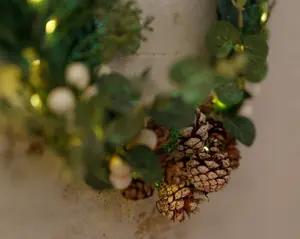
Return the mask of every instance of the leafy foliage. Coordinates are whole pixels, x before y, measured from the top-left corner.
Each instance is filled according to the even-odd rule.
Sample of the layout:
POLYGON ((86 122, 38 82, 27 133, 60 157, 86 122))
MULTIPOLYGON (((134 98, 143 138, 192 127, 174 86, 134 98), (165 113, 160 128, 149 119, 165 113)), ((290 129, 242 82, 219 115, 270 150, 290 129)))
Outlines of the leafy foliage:
POLYGON ((251 146, 253 144, 256 134, 255 126, 251 120, 245 117, 238 116, 234 116, 232 117, 225 117, 223 122, 225 127, 231 135, 232 135, 239 141, 247 146, 251 146))
POLYGON ((144 180, 150 183, 154 183, 158 181, 161 181, 163 176, 162 171, 162 170, 158 156, 152 150, 145 146, 139 146, 132 148, 128 153, 127 160, 133 167, 137 172, 137 173, 141 175, 144 180))
POLYGON ((239 43, 241 39, 240 34, 240 33, 235 27, 235 26, 226 21, 218 21, 213 29, 209 32, 207 36, 206 43, 208 50, 210 54, 219 58, 227 57, 237 43, 239 43))
POLYGON ((232 81, 228 83, 220 86, 221 87, 216 88, 215 91, 218 98, 222 103, 227 105, 230 106, 235 105, 242 101, 243 99, 244 93, 240 87, 239 87, 237 82, 236 81, 232 81))

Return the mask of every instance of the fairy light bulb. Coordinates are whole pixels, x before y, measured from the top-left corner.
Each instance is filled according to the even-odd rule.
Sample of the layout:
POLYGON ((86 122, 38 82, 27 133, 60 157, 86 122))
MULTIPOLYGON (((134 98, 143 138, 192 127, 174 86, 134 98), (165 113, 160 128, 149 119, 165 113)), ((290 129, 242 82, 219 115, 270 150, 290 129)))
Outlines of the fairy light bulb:
POLYGON ((29 0, 27 1, 31 4, 38 4, 44 1, 42 0, 29 0))
POLYGON ((223 110, 227 108, 227 105, 226 105, 220 101, 216 95, 214 95, 212 102, 214 103, 217 109, 223 110))
POLYGON ((55 30, 57 26, 57 21, 56 19, 53 19, 49 20, 46 24, 45 30, 47 34, 52 34, 55 30))
POLYGON ((265 12, 261 15, 261 17, 260 21, 261 19, 261 23, 266 23, 266 22, 268 19, 268 14, 269 13, 265 12))
POLYGON ((36 109, 41 109, 42 107, 42 101, 39 95, 37 94, 35 94, 31 96, 30 101, 31 105, 36 109))
POLYGON ((209 152, 209 148, 206 146, 204 146, 203 149, 207 152, 209 152))

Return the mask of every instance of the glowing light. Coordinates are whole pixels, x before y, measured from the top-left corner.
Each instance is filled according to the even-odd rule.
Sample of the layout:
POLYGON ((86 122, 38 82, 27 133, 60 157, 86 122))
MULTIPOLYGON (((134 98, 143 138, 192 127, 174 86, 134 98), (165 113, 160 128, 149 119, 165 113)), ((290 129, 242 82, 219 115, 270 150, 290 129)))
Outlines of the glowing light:
POLYGON ((268 13, 264 12, 261 16, 261 23, 265 23, 268 19, 268 13))
POLYGON ((209 152, 209 148, 206 146, 205 145, 203 149, 208 152, 209 152))
POLYGON ((42 2, 44 0, 29 0, 27 1, 31 4, 38 4, 42 2))
POLYGON ((212 101, 215 105, 217 109, 222 110, 226 109, 227 107, 227 105, 226 105, 220 101, 217 97, 218 96, 214 96, 212 101))
POLYGON ((30 102, 33 107, 37 109, 41 109, 43 104, 42 105, 42 101, 39 95, 37 94, 35 94, 31 96, 30 102))
POLYGON ((39 66, 40 64, 40 60, 34 60, 33 62, 32 60, 32 65, 35 66, 39 66))
POLYGON ((57 26, 57 20, 55 19, 51 19, 53 20, 49 20, 46 24, 46 25, 45 29, 47 34, 52 34, 55 30, 57 26))
POLYGON ((244 46, 239 44, 236 44, 235 47, 235 51, 240 52, 240 53, 244 52, 244 46))
POLYGON ((122 160, 118 155, 115 155, 111 158, 110 163, 110 169, 112 169, 121 166, 119 165, 123 165, 123 161, 122 160))
POLYGON ((132 174, 132 178, 135 179, 137 179, 137 175, 138 177, 137 172, 133 172, 132 174))
POLYGON ((82 140, 78 137, 72 137, 70 141, 70 145, 76 147, 78 147, 82 145, 82 140))
POLYGON ((98 140, 102 140, 104 136, 104 134, 103 130, 100 126, 96 126, 95 128, 94 126, 94 132, 98 140))

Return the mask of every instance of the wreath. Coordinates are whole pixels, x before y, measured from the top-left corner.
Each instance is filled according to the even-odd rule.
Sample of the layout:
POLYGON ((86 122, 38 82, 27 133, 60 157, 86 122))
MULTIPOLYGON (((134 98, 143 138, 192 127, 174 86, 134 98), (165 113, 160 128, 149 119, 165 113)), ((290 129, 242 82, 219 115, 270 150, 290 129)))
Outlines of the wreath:
POLYGON ((1 154, 11 158, 14 153, 14 142, 20 139, 26 139, 28 144, 26 150, 27 155, 42 155, 46 148, 52 150, 64 160, 74 174, 95 190, 114 188, 120 190, 124 197, 130 200, 141 200, 152 196, 155 189, 160 193, 156 208, 171 220, 180 221, 197 210, 199 204, 207 199, 210 193, 219 191, 228 183, 232 170, 238 168, 241 157, 236 142, 249 146, 253 144, 256 132, 253 122, 243 114, 243 106, 252 96, 247 89, 247 83, 260 83, 267 75, 268 35, 266 24, 274 4, 270 4, 265 0, 218 0, 216 13, 217 21, 211 30, 207 33, 206 44, 209 57, 204 59, 196 55, 179 59, 170 69, 169 77, 175 89, 170 92, 156 95, 154 101, 145 103, 141 99, 146 81, 150 78, 148 69, 143 69, 142 73, 130 78, 112 70, 108 63, 118 56, 135 54, 144 38, 143 31, 151 31, 152 17, 142 18, 142 12, 134 1, 104 0, 1 0, 0 5, 0 48, 1 56, 0 83, 1 135, 8 142, 1 150, 1 154))

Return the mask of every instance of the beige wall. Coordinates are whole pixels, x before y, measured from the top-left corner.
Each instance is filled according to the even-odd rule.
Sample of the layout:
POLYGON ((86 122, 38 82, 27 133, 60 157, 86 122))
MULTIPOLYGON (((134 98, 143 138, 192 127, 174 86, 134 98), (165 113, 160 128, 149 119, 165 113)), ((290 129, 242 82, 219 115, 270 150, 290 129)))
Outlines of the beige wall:
MULTIPOLYGON (((52 156, 48 154, 43 159, 26 159, 20 155, 9 165, 0 165, 0 239, 7 239, 136 239, 184 239, 251 239, 255 238, 278 239, 284 238, 293 239, 300 239, 300 191, 298 175, 300 164, 299 153, 300 117, 299 70, 298 53, 300 55, 299 0, 285 0, 278 3, 270 24, 271 32, 270 73, 262 88, 261 93, 253 102, 254 112, 253 117, 258 129, 258 138, 252 149, 243 149, 244 156, 240 170, 235 173, 229 185, 222 192, 212 195, 209 203, 203 205, 200 213, 186 222, 176 226, 170 231, 170 227, 163 218, 151 213, 155 199, 135 204, 129 203, 119 197, 117 193, 105 193, 98 195, 81 186, 72 186, 67 188, 61 182, 57 170, 60 164, 55 164, 52 156), (162 235, 161 231, 167 229, 166 235, 162 235)), ((165 67, 179 55, 199 51, 203 46, 203 32, 212 22, 214 9, 211 0, 139 0, 146 11, 157 16, 155 24, 156 29, 140 52, 140 56, 116 63, 115 67, 131 74, 139 66, 153 65, 153 77, 159 89, 168 87, 163 78, 166 74, 165 67)))

